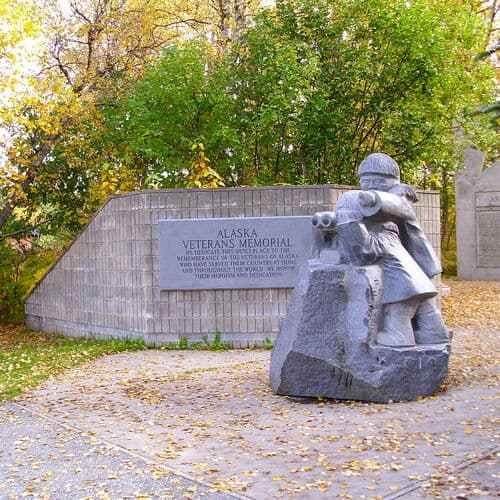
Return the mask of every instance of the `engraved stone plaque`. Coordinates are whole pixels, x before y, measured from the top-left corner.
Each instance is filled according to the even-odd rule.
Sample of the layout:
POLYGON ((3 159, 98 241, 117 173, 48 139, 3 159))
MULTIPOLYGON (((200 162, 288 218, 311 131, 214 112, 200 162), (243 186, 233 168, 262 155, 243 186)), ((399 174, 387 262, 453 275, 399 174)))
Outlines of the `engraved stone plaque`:
POLYGON ((499 243, 500 227, 500 210, 477 210, 477 261, 479 267, 500 267, 500 247, 499 243))
POLYGON ((288 217, 267 217, 159 220, 159 247, 160 289, 165 290, 225 289, 246 288, 292 288, 295 284, 301 265, 311 257, 312 226, 310 216, 292 216, 288 217))

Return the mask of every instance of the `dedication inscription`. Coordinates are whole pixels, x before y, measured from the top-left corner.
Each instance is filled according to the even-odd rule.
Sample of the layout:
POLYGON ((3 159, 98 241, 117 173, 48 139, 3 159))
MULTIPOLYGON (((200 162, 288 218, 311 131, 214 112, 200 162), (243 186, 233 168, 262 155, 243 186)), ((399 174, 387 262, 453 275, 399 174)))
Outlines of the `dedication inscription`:
POLYGON ((498 237, 500 225, 500 210, 493 210, 489 211, 483 210, 477 210, 477 239, 478 243, 477 250, 477 258, 478 266, 483 267, 500 267, 500 253, 498 247, 498 237))
POLYGON ((477 237, 477 263, 478 267, 500 267, 500 253, 498 249, 498 236, 500 228, 500 211, 498 207, 500 206, 500 193, 494 191, 486 192, 476 193, 476 215, 477 237))
POLYGON ((289 288, 294 287, 301 265, 311 257, 311 216, 292 216, 288 217, 267 217, 159 220, 160 289, 164 290, 182 290, 248 288, 289 288))

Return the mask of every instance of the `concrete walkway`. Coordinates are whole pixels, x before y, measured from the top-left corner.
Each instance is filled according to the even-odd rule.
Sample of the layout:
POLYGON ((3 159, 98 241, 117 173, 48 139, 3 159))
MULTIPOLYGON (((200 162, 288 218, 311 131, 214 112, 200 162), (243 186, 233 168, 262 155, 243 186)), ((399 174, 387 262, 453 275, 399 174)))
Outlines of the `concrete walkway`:
MULTIPOLYGON (((461 368, 463 377, 452 377, 443 392, 420 401, 385 405, 277 397, 270 392, 267 383, 270 351, 227 351, 223 352, 151 350, 103 357, 53 379, 37 389, 0 407, 0 498, 94 499, 177 498, 294 498, 301 499, 338 498, 493 498, 500 492, 497 465, 498 439, 497 373, 492 365, 461 368)), ((492 331, 490 341, 495 344, 497 333, 492 331)))

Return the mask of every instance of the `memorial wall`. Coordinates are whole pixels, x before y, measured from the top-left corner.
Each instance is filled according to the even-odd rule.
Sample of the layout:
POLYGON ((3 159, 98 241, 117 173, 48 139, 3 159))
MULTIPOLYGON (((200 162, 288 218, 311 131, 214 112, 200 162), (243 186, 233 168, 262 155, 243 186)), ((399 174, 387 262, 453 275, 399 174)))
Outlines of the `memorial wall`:
MULTIPOLYGON (((265 338, 276 339, 301 264, 311 257, 312 236, 310 218, 316 212, 334 209, 338 198, 348 187, 324 185, 320 186, 279 186, 271 187, 141 191, 109 198, 78 237, 39 283, 26 301, 26 325, 32 329, 72 336, 142 338, 149 345, 164 345, 177 342, 183 337, 198 342, 205 335, 211 338, 217 330, 223 339, 238 348, 264 344, 265 338)), ((439 195, 435 192, 422 192, 416 210, 424 230, 439 253, 439 195)))

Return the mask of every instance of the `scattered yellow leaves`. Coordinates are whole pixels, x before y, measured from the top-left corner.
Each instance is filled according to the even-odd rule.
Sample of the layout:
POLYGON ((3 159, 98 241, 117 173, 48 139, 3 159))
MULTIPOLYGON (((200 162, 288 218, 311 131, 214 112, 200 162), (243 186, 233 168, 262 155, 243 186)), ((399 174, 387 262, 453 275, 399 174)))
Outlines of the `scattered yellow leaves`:
POLYGON ((471 281, 446 280, 442 282, 451 288, 451 294, 442 298, 441 304, 441 308, 446 321, 452 328, 458 326, 468 329, 498 329, 500 326, 500 282, 484 281, 485 282, 471 281))
POLYGON ((392 463, 390 465, 391 470, 395 471, 399 471, 404 469, 404 466, 402 464, 392 463))

